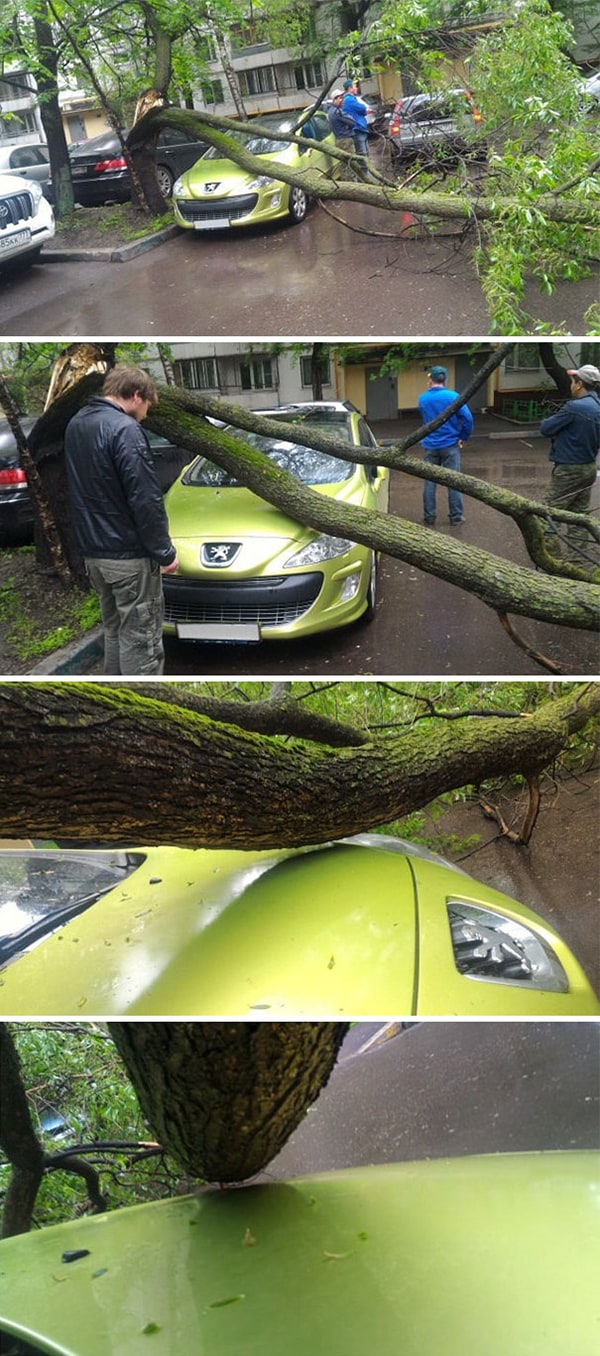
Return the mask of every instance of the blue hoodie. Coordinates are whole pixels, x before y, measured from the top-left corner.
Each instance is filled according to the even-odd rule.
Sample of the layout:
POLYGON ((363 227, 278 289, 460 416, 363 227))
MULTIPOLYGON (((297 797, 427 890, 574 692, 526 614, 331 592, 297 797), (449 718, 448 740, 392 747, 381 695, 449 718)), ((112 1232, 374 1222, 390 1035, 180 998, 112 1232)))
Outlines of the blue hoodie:
MULTIPOLYGON (((423 438, 422 445, 426 450, 437 450, 455 445, 459 441, 467 441, 473 432, 474 420, 468 405, 462 405, 452 416, 435 431, 423 438)), ((419 398, 418 404, 423 423, 429 423, 440 415, 457 397, 458 393, 445 387, 435 386, 422 393, 419 398)))

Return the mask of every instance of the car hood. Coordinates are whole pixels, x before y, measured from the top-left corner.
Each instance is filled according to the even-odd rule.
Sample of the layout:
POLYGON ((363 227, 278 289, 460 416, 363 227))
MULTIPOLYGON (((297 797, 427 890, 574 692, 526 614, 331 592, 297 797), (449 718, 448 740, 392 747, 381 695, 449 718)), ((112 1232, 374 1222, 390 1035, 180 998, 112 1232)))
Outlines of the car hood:
POLYGON ((135 1207, 43 1229, 0 1241, 0 1268, 3 1278, 0 1320, 8 1333, 43 1343, 42 1349, 60 1356, 148 1356, 193 1351, 219 1356, 242 1352, 247 1356, 361 1356, 375 1347, 378 1356, 422 1356, 423 1352, 451 1356, 524 1356, 592 1352, 598 1329, 597 1273, 600 1261, 597 1226, 599 1155, 585 1152, 551 1152, 437 1160, 353 1169, 228 1191, 200 1190, 198 1194, 135 1207))
POLYGON ((194 197, 210 196, 205 187, 208 183, 217 183, 221 189, 231 189, 240 184, 246 185, 261 173, 269 173, 267 165, 274 163, 291 164, 295 158, 295 146, 291 145, 284 150, 263 155, 258 157, 266 166, 264 171, 246 170, 230 159, 224 158, 201 157, 183 176, 186 186, 194 197))
POLYGON ((14 194, 17 194, 32 188, 37 192, 39 185, 28 179, 16 174, 0 173, 0 195, 4 197, 14 194))
MULTIPOLYGON (((244 487, 204 487, 184 484, 179 480, 171 489, 165 500, 171 534, 178 538, 204 539, 225 534, 247 537, 272 537, 295 540, 314 535, 316 531, 299 524, 280 509, 268 503, 244 487)), ((343 482, 309 487, 327 498, 360 505, 364 496, 364 485, 356 473, 343 482)))
MULTIPOLYGON (((373 974, 377 969, 377 1011, 412 1013, 415 993, 416 907, 412 873, 405 855, 396 851, 376 851, 362 844, 340 843, 323 847, 270 853, 168 848, 141 849, 141 865, 112 889, 7 965, 1 974, 0 1013, 57 1015, 69 1013, 196 1016, 200 1013, 215 1015, 322 1016, 374 1013, 373 974), (374 891, 379 899, 376 918, 371 904, 374 891)), ((4 870, 10 868, 11 853, 4 853, 4 870)))

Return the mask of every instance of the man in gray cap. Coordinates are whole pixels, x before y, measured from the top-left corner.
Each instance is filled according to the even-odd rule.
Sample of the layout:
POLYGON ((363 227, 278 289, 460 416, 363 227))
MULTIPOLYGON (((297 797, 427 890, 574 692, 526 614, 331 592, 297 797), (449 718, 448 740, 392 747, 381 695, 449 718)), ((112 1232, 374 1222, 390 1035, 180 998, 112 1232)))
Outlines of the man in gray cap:
POLYGON ((353 137, 355 126, 355 120, 350 114, 343 111, 344 89, 335 89, 332 94, 332 102, 327 113, 329 124, 334 135, 337 149, 353 153, 355 149, 353 137))
MULTIPOLYGON (((550 460, 553 464, 551 481, 545 499, 548 508, 558 507, 583 514, 589 510, 592 490, 596 477, 596 460, 600 446, 600 370, 592 364, 585 364, 577 369, 569 369, 571 396, 559 411, 540 422, 540 433, 551 438, 550 460)), ((584 526, 568 524, 566 538, 567 560, 584 567, 589 553, 590 537, 584 526)), ((549 521, 544 528, 547 550, 554 556, 561 556, 560 537, 549 521)))

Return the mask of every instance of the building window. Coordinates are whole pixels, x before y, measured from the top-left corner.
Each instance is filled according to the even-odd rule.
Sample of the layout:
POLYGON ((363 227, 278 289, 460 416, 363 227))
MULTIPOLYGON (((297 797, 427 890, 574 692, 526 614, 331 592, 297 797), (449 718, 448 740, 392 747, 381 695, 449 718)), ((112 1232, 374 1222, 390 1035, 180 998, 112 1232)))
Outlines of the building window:
POLYGON ((218 104, 224 102, 223 84, 220 78, 203 78, 201 82, 201 93, 206 104, 218 104))
POLYGON ((191 390, 210 390, 219 391, 218 369, 216 359, 211 357, 209 358, 194 358, 180 360, 177 365, 182 383, 185 388, 191 390))
POLYGON ((243 96, 249 96, 278 91, 272 66, 261 66, 238 72, 240 88, 243 96))
POLYGON ((540 363, 537 344, 520 343, 516 343, 511 352, 507 357, 505 363, 505 372, 539 371, 540 363))
MULTIPOLYGON (((311 358, 308 354, 300 357, 300 365, 301 383, 302 387, 309 388, 312 390, 312 369, 311 358)), ((331 386, 331 373, 330 362, 328 359, 326 371, 323 374, 323 385, 331 386)))
POLYGON ((0 140, 13 140, 18 136, 30 133, 35 133, 39 135, 39 127, 35 111, 22 111, 18 113, 9 113, 0 117, 0 140))
POLYGON ((296 88, 299 90, 315 88, 324 84, 326 80, 326 72, 323 63, 317 61, 315 62, 304 62, 294 67, 294 73, 296 88))
POLYGON ((275 389, 275 364, 271 358, 249 358, 240 362, 240 384, 242 390, 262 390, 275 389))

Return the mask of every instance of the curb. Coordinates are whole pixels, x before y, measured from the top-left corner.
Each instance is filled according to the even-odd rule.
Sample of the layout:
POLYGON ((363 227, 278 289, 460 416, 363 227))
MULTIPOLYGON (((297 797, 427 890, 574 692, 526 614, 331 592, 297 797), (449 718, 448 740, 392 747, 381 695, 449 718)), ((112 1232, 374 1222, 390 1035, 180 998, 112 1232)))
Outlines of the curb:
POLYGON ((180 228, 174 223, 158 232, 135 241, 130 244, 115 249, 105 248, 84 249, 68 248, 44 248, 43 255, 44 262, 85 261, 125 262, 161 245, 179 233, 180 228))
POLYGON ((83 639, 79 639, 56 651, 48 656, 29 672, 34 676, 65 675, 85 672, 83 665, 102 658, 103 650, 102 627, 97 627, 86 635, 83 639))

